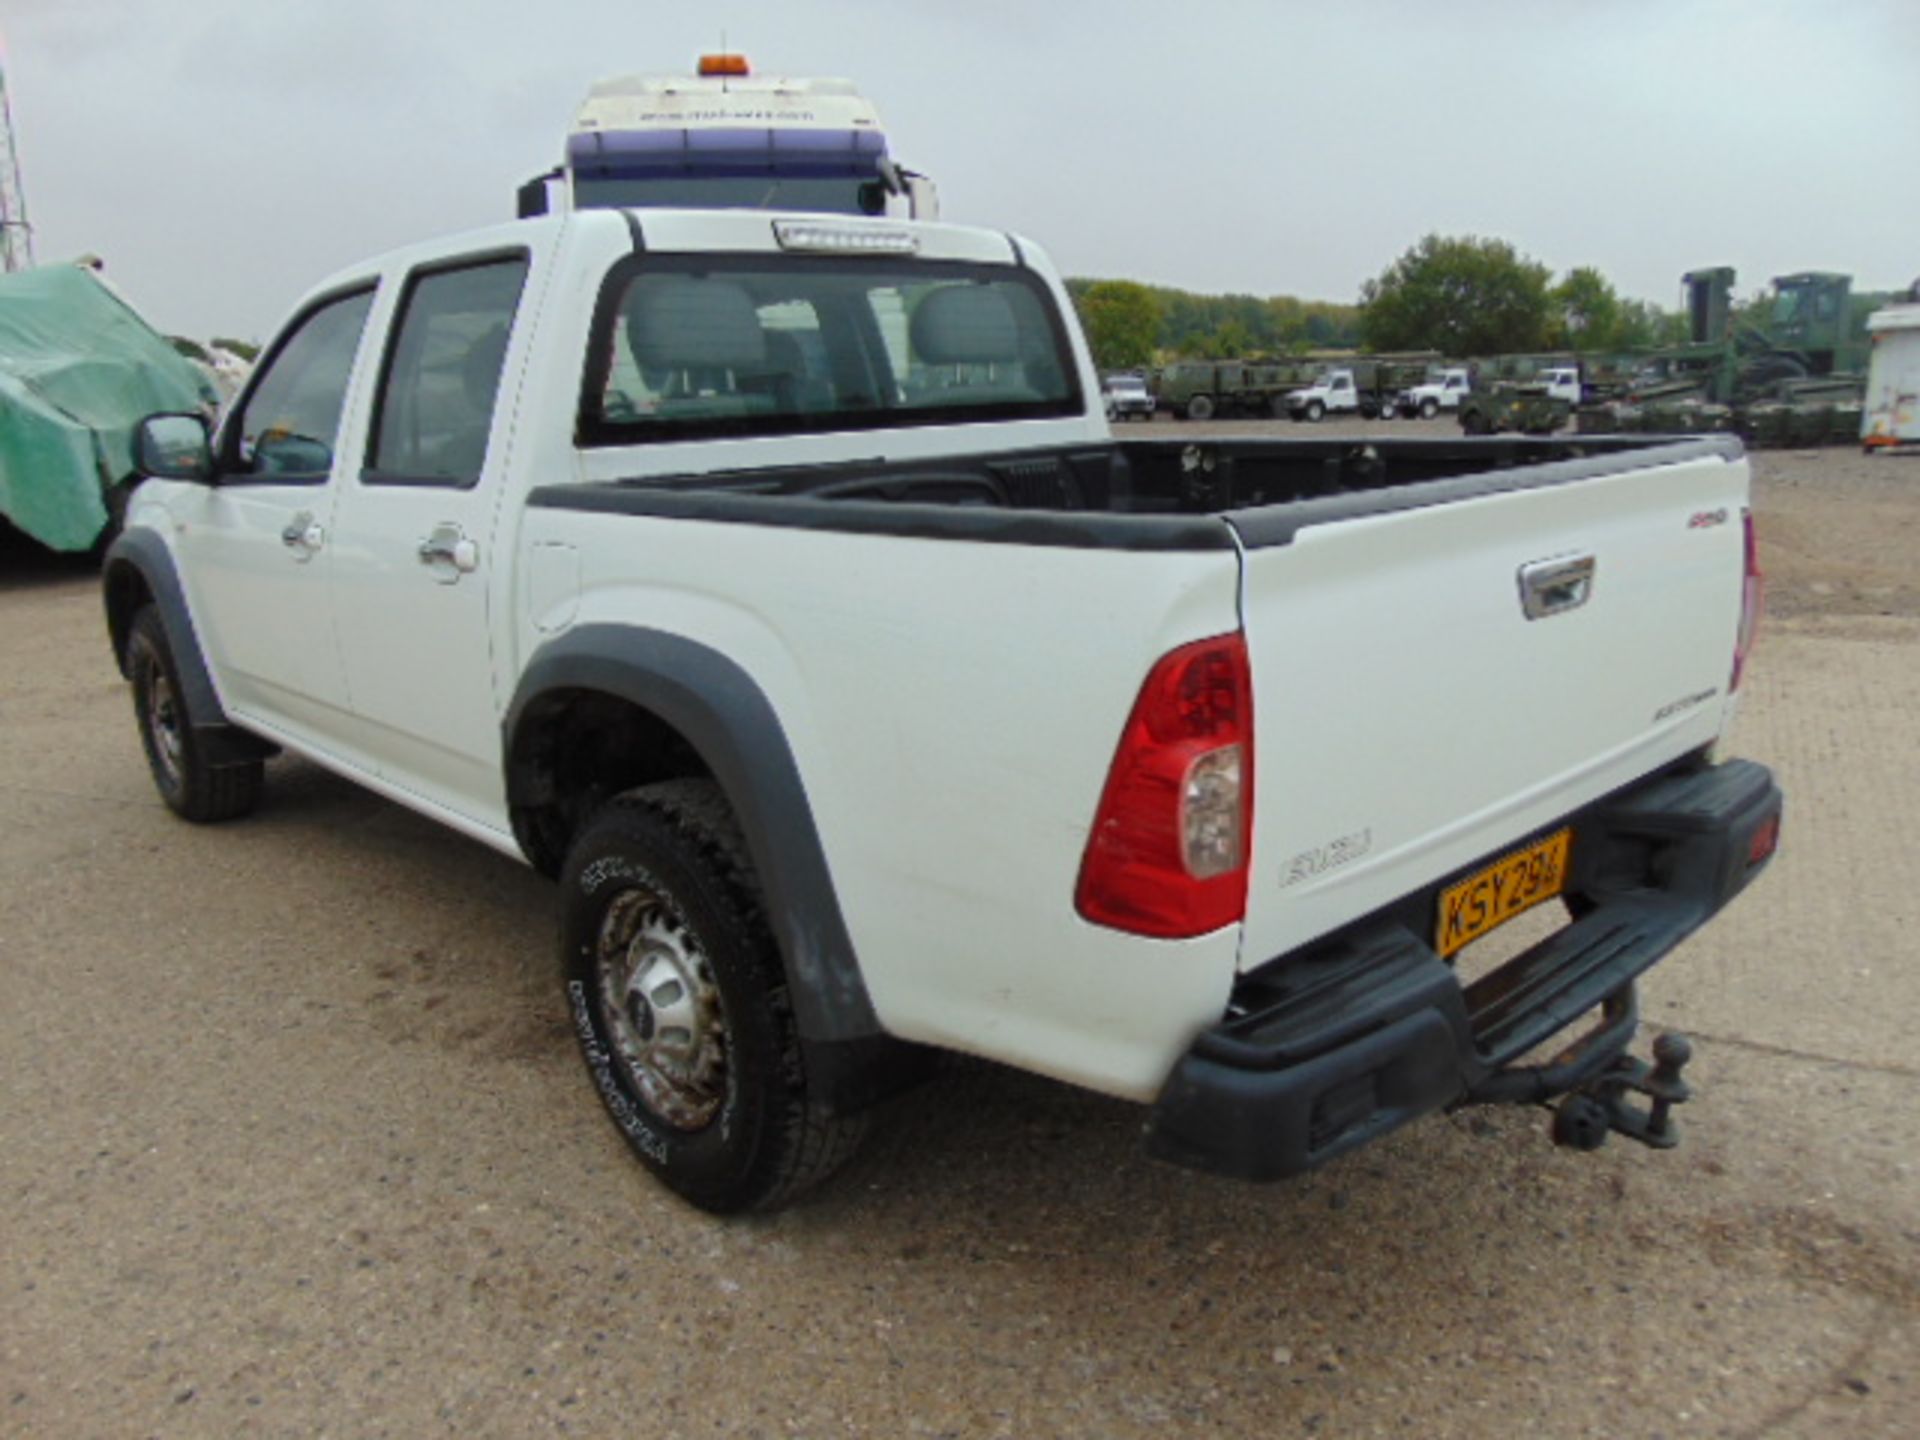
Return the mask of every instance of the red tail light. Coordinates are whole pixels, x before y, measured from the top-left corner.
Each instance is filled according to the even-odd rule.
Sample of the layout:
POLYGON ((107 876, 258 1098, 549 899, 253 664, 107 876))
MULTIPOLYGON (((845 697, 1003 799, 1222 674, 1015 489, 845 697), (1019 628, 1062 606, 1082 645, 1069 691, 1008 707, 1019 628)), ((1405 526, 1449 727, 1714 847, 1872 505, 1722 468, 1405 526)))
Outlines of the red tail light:
POLYGON ((1742 508, 1745 555, 1741 614, 1729 688, 1729 694, 1738 689, 1757 633, 1763 607, 1763 583, 1758 561, 1756 533, 1751 509, 1742 508))
POLYGON ((1252 833, 1253 739, 1250 669, 1244 636, 1239 632, 1179 647, 1158 661, 1144 683, 1120 739, 1085 852, 1076 893, 1077 912, 1091 922, 1150 937, 1183 938, 1207 933, 1244 918, 1252 833))

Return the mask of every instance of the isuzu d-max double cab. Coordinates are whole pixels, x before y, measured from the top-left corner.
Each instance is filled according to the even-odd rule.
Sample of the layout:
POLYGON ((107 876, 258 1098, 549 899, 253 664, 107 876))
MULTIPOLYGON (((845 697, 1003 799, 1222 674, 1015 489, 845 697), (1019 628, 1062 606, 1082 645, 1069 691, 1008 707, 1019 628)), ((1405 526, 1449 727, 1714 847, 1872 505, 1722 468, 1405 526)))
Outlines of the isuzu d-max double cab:
POLYGON ((870 1107, 939 1047, 989 1057, 1144 1104, 1154 1154, 1251 1179, 1295 1174, 1443 1106, 1560 1098, 1560 1138, 1592 1145, 1618 1129, 1670 1144, 1681 1045, 1654 1066, 1629 1058, 1637 977, 1740 890, 1773 852, 1782 800, 1763 767, 1718 756, 1758 607, 1744 456, 1733 439, 1116 442, 1062 283, 1033 244, 987 230, 835 217, 612 210, 541 218, 402 251, 345 270, 306 297, 212 435, 194 416, 154 416, 140 433, 146 473, 104 569, 107 621, 159 793, 189 820, 227 820, 255 806, 270 755, 292 750, 559 879, 562 989, 595 1089, 640 1158, 690 1201, 718 1212, 783 1203, 844 1157, 870 1107), (1489 970, 1474 942, 1543 904, 1566 923, 1489 970))

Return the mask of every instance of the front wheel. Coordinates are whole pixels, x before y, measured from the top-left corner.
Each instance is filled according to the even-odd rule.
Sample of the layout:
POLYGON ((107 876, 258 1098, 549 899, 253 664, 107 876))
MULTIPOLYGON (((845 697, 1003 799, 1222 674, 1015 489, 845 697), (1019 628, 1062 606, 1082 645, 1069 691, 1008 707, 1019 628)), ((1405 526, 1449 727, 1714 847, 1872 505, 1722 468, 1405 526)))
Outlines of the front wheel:
POLYGON ((158 611, 150 604, 137 613, 128 633, 124 669, 130 680, 135 716, 154 784, 168 807, 187 820, 204 824, 246 815, 256 807, 263 787, 264 765, 256 759, 219 767, 209 765, 188 714, 178 670, 158 611))
POLYGON ((1212 419, 1215 413, 1215 402, 1211 396, 1204 394, 1196 394, 1189 399, 1186 408, 1186 414, 1189 419, 1202 422, 1212 419))
POLYGON ((1430 397, 1423 400, 1420 406, 1420 415, 1422 419, 1431 420, 1436 417, 1439 412, 1440 407, 1438 402, 1430 397))
POLYGON ((1308 403, 1305 409, 1305 417, 1309 422, 1318 423, 1323 419, 1326 412, 1325 405, 1320 400, 1313 400, 1308 403))
POLYGON ((632 790, 607 802, 576 838, 562 873, 562 939, 568 1004, 590 1077, 614 1121, 645 1166, 690 1203, 715 1214, 777 1209, 823 1179, 850 1156, 864 1128, 864 1116, 837 1116, 812 1102, 785 976, 739 827, 716 784, 684 779, 632 790))

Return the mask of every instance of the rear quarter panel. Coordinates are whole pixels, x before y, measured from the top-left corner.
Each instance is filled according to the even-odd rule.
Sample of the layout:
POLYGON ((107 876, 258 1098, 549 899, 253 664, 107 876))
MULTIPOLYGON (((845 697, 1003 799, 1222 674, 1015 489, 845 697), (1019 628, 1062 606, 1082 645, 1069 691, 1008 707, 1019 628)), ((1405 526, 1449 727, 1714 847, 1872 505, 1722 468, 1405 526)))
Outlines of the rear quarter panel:
MULTIPOLYGON (((739 663, 760 684, 787 731, 874 1008, 891 1034, 994 1058, 1112 1093, 1149 1099, 1196 1030, 1220 1017, 1235 972, 1239 934, 1232 928, 1183 943, 1147 940, 1088 925, 1073 908, 1079 863, 1117 740, 1147 669, 1169 648, 1236 627, 1238 570, 1234 551, 1132 552, 957 541, 538 509, 527 511, 520 548, 568 546, 579 556, 580 593, 567 623, 640 623, 709 645, 739 663)), ((539 640, 531 595, 519 620, 526 649, 539 640)))

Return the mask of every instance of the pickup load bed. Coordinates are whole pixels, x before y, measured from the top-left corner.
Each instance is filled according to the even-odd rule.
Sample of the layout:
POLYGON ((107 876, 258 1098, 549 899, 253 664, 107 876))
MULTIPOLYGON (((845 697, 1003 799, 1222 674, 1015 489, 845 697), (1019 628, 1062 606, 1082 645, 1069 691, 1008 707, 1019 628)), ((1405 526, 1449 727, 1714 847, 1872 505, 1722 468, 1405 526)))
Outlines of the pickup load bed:
POLYGON ((1116 442, 1059 280, 1028 242, 949 226, 647 211, 544 219, 386 256, 334 278, 304 303, 214 437, 162 416, 142 434, 150 473, 106 568, 109 625, 162 794, 189 819, 225 818, 252 807, 268 750, 292 748, 560 878, 565 992, 594 1084, 642 1160, 689 1198, 716 1211, 780 1203, 833 1168, 871 1101, 911 1075, 929 1046, 973 1052, 1152 1105, 1152 1148, 1176 1161, 1255 1178, 1298 1173, 1425 1111, 1469 1101, 1566 1099, 1561 1137, 1592 1144, 1611 1128, 1670 1144, 1681 1046, 1653 1069, 1630 1059, 1635 978, 1742 888, 1773 851, 1780 793, 1760 766, 1714 760, 1758 609, 1744 455, 1730 439, 1116 442), (1513 961, 1475 976, 1473 945, 1511 917, 1548 903, 1567 923, 1513 961), (1544 1065, 1529 1052, 1592 1017, 1595 1028, 1544 1065))

